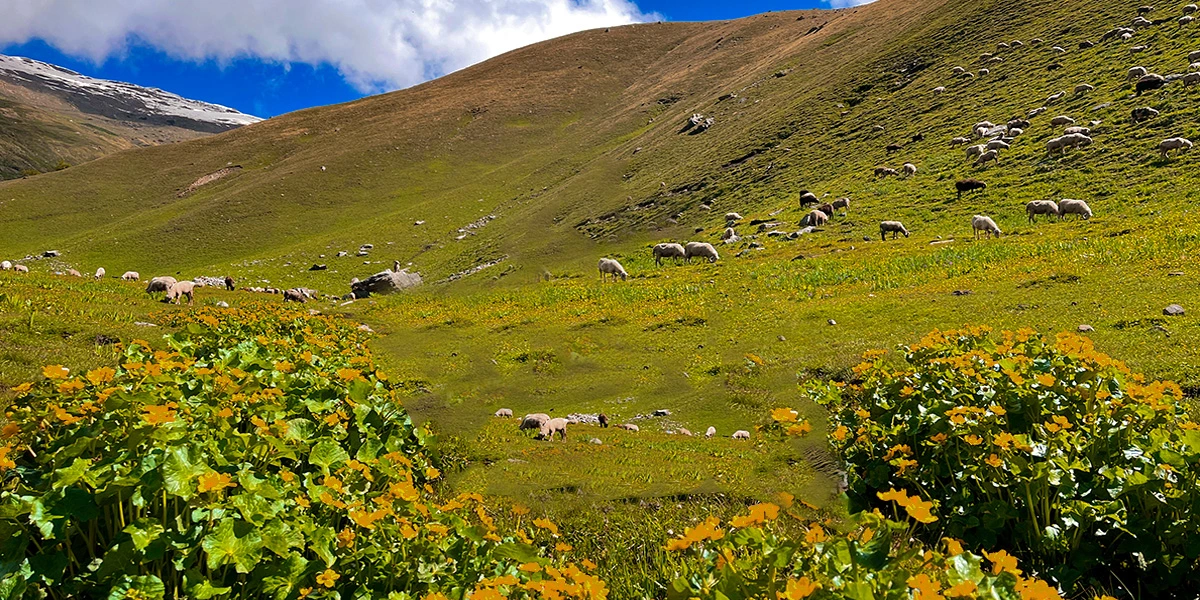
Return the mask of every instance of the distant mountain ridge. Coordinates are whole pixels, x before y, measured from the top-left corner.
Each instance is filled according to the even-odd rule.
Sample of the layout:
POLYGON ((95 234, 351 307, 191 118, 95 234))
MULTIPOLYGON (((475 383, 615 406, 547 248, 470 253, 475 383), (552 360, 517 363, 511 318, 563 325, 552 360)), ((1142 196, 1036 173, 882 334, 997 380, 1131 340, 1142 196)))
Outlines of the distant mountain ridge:
POLYGON ((92 78, 59 66, 23 57, 0 55, 0 179, 18 177, 81 163, 124 149, 170 143, 222 132, 263 120, 228 107, 190 99, 162 90, 121 82, 92 78))

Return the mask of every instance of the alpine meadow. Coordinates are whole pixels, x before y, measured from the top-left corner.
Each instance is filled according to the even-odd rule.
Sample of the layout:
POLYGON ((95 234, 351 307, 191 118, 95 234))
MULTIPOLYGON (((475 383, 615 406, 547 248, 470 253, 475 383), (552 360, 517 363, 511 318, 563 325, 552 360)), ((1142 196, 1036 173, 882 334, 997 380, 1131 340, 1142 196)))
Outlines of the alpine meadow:
POLYGON ((731 21, 649 23, 594 29, 534 44, 408 89, 282 115, 216 133, 174 132, 150 146, 74 130, 75 119, 0 97, 1 150, 37 166, 76 156, 82 161, 0 184, 0 598, 787 599, 1196 599, 1200 578, 1200 326, 1196 326, 1200 201, 1200 27, 1187 0, 1142 7, 1115 0, 881 0, 858 8, 773 12, 731 21))

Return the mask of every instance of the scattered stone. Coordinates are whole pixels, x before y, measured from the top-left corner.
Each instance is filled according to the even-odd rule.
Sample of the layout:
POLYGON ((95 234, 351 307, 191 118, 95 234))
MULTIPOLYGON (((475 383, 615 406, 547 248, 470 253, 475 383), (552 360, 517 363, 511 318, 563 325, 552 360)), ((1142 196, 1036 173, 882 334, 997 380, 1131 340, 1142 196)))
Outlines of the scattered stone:
POLYGON ((1081 333, 1093 332, 1095 331, 1094 327, 1088 324, 1082 324, 1077 327, 1077 331, 1081 333))
POLYGON ((781 335, 780 335, 776 337, 779 342, 786 342, 786 340, 785 336, 781 335))
POLYGON ((416 273, 409 273, 406 268, 398 272, 394 271, 384 271, 371 276, 364 280, 352 284, 351 289, 356 298, 364 298, 372 294, 387 294, 392 293, 420 285, 422 281, 421 276, 416 273))
POLYGON ((374 330, 367 325, 365 324, 360 324, 358 327, 359 330, 370 333, 374 333, 374 330))
POLYGON ((590 438, 589 443, 596 445, 602 445, 602 441, 600 439, 596 438, 590 438))
POLYGON ((327 264, 314 264, 307 270, 312 271, 320 271, 327 270, 327 264))
POLYGON ((344 257, 348 256, 348 252, 344 251, 339 251, 336 255, 336 257, 344 257))
POLYGON ((370 250, 374 248, 373 244, 368 243, 366 244, 362 244, 359 249, 362 250, 370 250))
POLYGON ((60 256, 60 252, 56 250, 48 250, 43 252, 42 256, 48 258, 56 257, 60 256))
POLYGON ((135 326, 144 327, 157 327, 157 324, 145 322, 137 321, 133 323, 135 326))
POLYGON ((113 337, 103 334, 97 334, 94 339, 94 343, 99 346, 116 344, 119 340, 117 338, 113 337))
POLYGON ((356 256, 362 257, 370 255, 368 254, 370 253, 366 250, 359 250, 356 254, 356 256))
POLYGON ((657 417, 669 416, 673 413, 668 409, 657 409, 652 412, 652 416, 657 417))
POLYGON ((1163 309, 1163 314, 1167 316, 1183 316, 1185 311, 1183 307, 1177 304, 1172 304, 1163 309))
POLYGON ((414 226, 419 226, 425 224, 425 221, 423 220, 418 220, 414 222, 414 226))
POLYGON ((1172 272, 1169 272, 1168 275, 1169 276, 1175 277, 1184 275, 1184 272, 1180 271, 1176 271, 1172 272))
POLYGON ((225 301, 218 301, 217 303, 216 301, 216 306, 222 308, 229 308, 230 305, 225 301))
POLYGON ((951 293, 955 296, 963 296, 972 294, 972 290, 956 290, 951 293))
POLYGON ((837 323, 834 319, 830 319, 826 322, 831 326, 835 326, 838 324, 837 323))

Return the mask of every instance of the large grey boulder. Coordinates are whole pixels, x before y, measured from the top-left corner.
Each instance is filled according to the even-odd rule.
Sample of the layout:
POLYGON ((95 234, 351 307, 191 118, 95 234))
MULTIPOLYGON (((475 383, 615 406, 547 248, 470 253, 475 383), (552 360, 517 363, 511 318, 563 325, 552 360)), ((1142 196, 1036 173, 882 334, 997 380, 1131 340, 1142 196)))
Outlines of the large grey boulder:
POLYGON ((418 273, 409 273, 406 269, 399 271, 384 271, 371 276, 366 279, 352 284, 351 288, 353 295, 357 298, 365 298, 372 294, 390 294, 420 285, 423 281, 418 273))

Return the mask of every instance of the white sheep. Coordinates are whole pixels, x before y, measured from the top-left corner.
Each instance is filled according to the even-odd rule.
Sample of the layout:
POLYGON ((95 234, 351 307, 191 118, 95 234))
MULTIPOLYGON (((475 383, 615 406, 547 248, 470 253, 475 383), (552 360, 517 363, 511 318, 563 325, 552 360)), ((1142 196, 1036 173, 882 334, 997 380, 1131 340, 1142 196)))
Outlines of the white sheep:
POLYGON ((1200 72, 1192 72, 1187 74, 1181 79, 1182 83, 1186 86, 1190 86, 1195 84, 1200 83, 1200 72))
POLYGON ((684 257, 686 262, 690 262, 693 257, 706 258, 709 262, 716 263, 719 259, 719 255, 716 249, 711 244, 702 242, 689 242, 684 246, 685 253, 684 257))
POLYGON ((66 271, 66 274, 73 277, 82 277, 82 275, 78 270, 71 268, 66 271))
POLYGON ((1180 26, 1185 26, 1191 24, 1195 19, 1195 17, 1191 15, 1185 15, 1180 17, 1179 17, 1177 21, 1180 26))
POLYGON ((1011 145, 999 139, 989 141, 986 145, 986 150, 992 150, 1009 149, 1011 145))
POLYGON ((1159 144, 1158 148, 1164 158, 1167 158, 1170 151, 1174 150, 1179 151, 1184 151, 1192 148, 1193 143, 1185 138, 1181 137, 1173 137, 1164 140, 1159 144))
POLYGON ((1049 104, 1057 101, 1063 98, 1067 95, 1067 91, 1061 91, 1051 95, 1046 98, 1045 104, 1049 104))
POLYGON ((727 241, 733 240, 736 241, 738 237, 733 227, 727 227, 721 235, 721 239, 727 241))
POLYGON ((1009 44, 1005 42, 1001 42, 997 43, 997 49, 1000 50, 1007 49, 1009 48, 1009 44))
POLYGON ((519 427, 520 430, 538 429, 540 430, 543 425, 550 420, 549 415, 544 413, 533 413, 531 414, 527 414, 523 419, 519 427))
POLYGON ((1070 199, 1062 199, 1058 201, 1059 220, 1063 219, 1068 214, 1074 214, 1078 215, 1084 219, 1090 219, 1093 213, 1085 201, 1070 199))
POLYGON ((934 88, 933 87, 932 92, 935 94, 941 94, 945 92, 947 87, 943 86, 938 86, 934 88))
POLYGON ((818 226, 825 225, 828 221, 828 215, 820 210, 813 210, 803 217, 799 224, 802 226, 818 226))
POLYGON ((994 220, 987 216, 975 215, 972 219, 972 226, 976 239, 979 237, 980 231, 984 233, 986 238, 994 235, 998 238, 1002 233, 994 220))
POLYGON ((1027 114, 1030 118, 1031 117, 1037 116, 1047 111, 1049 109, 1044 106, 1029 110, 1027 114))
POLYGON ((0 270, 5 270, 5 271, 13 269, 13 263, 7 260, 3 260, 5 261, 0 261, 0 270))
POLYGON ((987 149, 985 144, 980 144, 982 145, 977 145, 966 148, 966 157, 969 159, 975 158, 983 154, 987 149))
POLYGON ((1064 115, 1060 115, 1053 118, 1050 122, 1051 126, 1059 126, 1072 125, 1075 123, 1074 119, 1064 115))
POLYGON ((508 408, 502 408, 497 410, 494 414, 495 417, 504 418, 513 418, 513 411, 508 408))
POLYGON ((20 264, 13 264, 13 270, 18 273, 29 273, 29 269, 27 266, 20 264))
POLYGON ((122 280, 129 281, 136 281, 140 280, 140 276, 138 272, 132 271, 126 271, 121 277, 122 280))
POLYGON ((733 433, 731 437, 733 439, 739 439, 746 440, 750 439, 750 433, 745 430, 738 430, 733 433))
POLYGON ((178 281, 173 277, 167 276, 160 276, 153 278, 149 281, 145 291, 148 293, 167 292, 169 288, 178 281))
POLYGON ((744 218, 738 213, 735 212, 725 213, 725 219, 727 223, 730 222, 740 221, 744 218))
POLYGON ((97 281, 101 279, 105 276, 106 272, 104 268, 100 266, 95 273, 94 277, 97 281))
POLYGON ((850 206, 851 200, 849 197, 843 197, 833 201, 832 205, 834 209, 846 209, 850 206))
POLYGON ((887 237, 886 238, 887 233, 892 233, 892 239, 896 239, 899 234, 903 234, 906 238, 909 237, 909 232, 900 221, 882 221, 880 224, 881 241, 886 241, 887 237))
POLYGON ((910 163, 903 163, 901 170, 905 176, 912 176, 916 174, 918 170, 914 164, 910 163))
POLYGON ((1090 128, 1086 127, 1078 126, 1071 126, 1073 127, 1068 127, 1064 130, 1064 134, 1068 135, 1075 134, 1090 135, 1090 128))
POLYGON ((972 126, 972 130, 977 130, 981 128, 986 130, 995 127, 995 124, 989 121, 981 121, 972 126))
POLYGON ((971 139, 964 137, 955 137, 950 140, 950 147, 955 147, 961 145, 970 143, 971 139))
POLYGON ((678 435, 684 435, 682 436, 692 437, 693 435, 691 431, 685 428, 681 427, 677 430, 678 435))
POLYGON ((1190 14, 1196 12, 1198 8, 1197 4, 1189 4, 1182 7, 1183 14, 1190 14))
POLYGON ((191 281, 180 281, 173 284, 167 289, 164 301, 177 304, 181 303, 183 297, 187 297, 189 305, 194 304, 194 293, 195 283, 191 281))
POLYGON ((990 69, 986 68, 980 68, 978 72, 980 77, 986 76, 990 74, 990 69))
POLYGON ((612 276, 614 282, 618 276, 623 280, 627 280, 628 276, 627 272, 617 260, 608 258, 601 258, 598 263, 598 268, 602 281, 606 279, 608 275, 612 276))
POLYGON ((1059 53, 1066 53, 1066 49, 1063 48, 1059 46, 1054 46, 1053 45, 1052 50, 1059 53))
POLYGON ((543 423, 539 430, 538 439, 545 440, 553 440, 554 434, 559 433, 561 441, 566 439, 567 420, 564 418, 553 418, 543 423))
POLYGON ((1076 94, 1081 94, 1093 91, 1095 89, 1093 85, 1085 83, 1075 85, 1074 92, 1076 94))
MULTIPOLYGON (((1134 80, 1139 79, 1144 76, 1148 74, 1146 67, 1140 66, 1136 66, 1131 68, 1127 72, 1127 80, 1134 80)), ((1189 61, 1192 60, 1189 54, 1189 61)))
POLYGON ((619 424, 614 426, 615 428, 629 431, 634 432, 639 432, 640 428, 636 424, 626 423, 624 424, 619 424))
POLYGON ((1046 200, 1035 200, 1027 203, 1026 210, 1029 222, 1031 223, 1035 222, 1035 215, 1050 215, 1059 216, 1059 211, 1058 206, 1054 201, 1046 200))
POLYGON ((653 254, 656 265, 661 266, 663 258, 673 258, 677 263, 679 259, 686 258, 685 249, 682 244, 674 243, 658 243, 653 248, 653 254))
POLYGON ((711 426, 707 428, 705 435, 706 438, 712 438, 716 433, 716 428, 712 426, 711 426))
POLYGON ((982 127, 978 127, 973 130, 973 132, 976 138, 981 138, 987 135, 988 128, 982 127))
POLYGON ((1024 133, 1023 129, 1014 127, 1008 130, 1008 135, 1011 137, 1015 137, 1019 136, 1024 133))
POLYGON ((988 63, 1000 63, 1004 62, 1004 58, 999 56, 995 56, 988 60, 988 63))
POLYGON ((959 75, 963 74, 966 70, 962 67, 960 66, 956 66, 952 68, 952 75, 958 76, 959 75))
POLYGON ((1056 150, 1060 150, 1062 154, 1065 154, 1067 148, 1077 148, 1089 145, 1093 142, 1092 138, 1082 134, 1070 134, 1051 139, 1046 142, 1047 152, 1052 153, 1056 150))
POLYGON ((1153 22, 1140 16, 1135 18, 1134 18, 1131 24, 1134 28, 1142 28, 1152 26, 1153 22))
POLYGON ((974 162, 975 166, 984 166, 988 161, 992 161, 998 164, 998 150, 988 150, 979 156, 979 158, 974 162))

